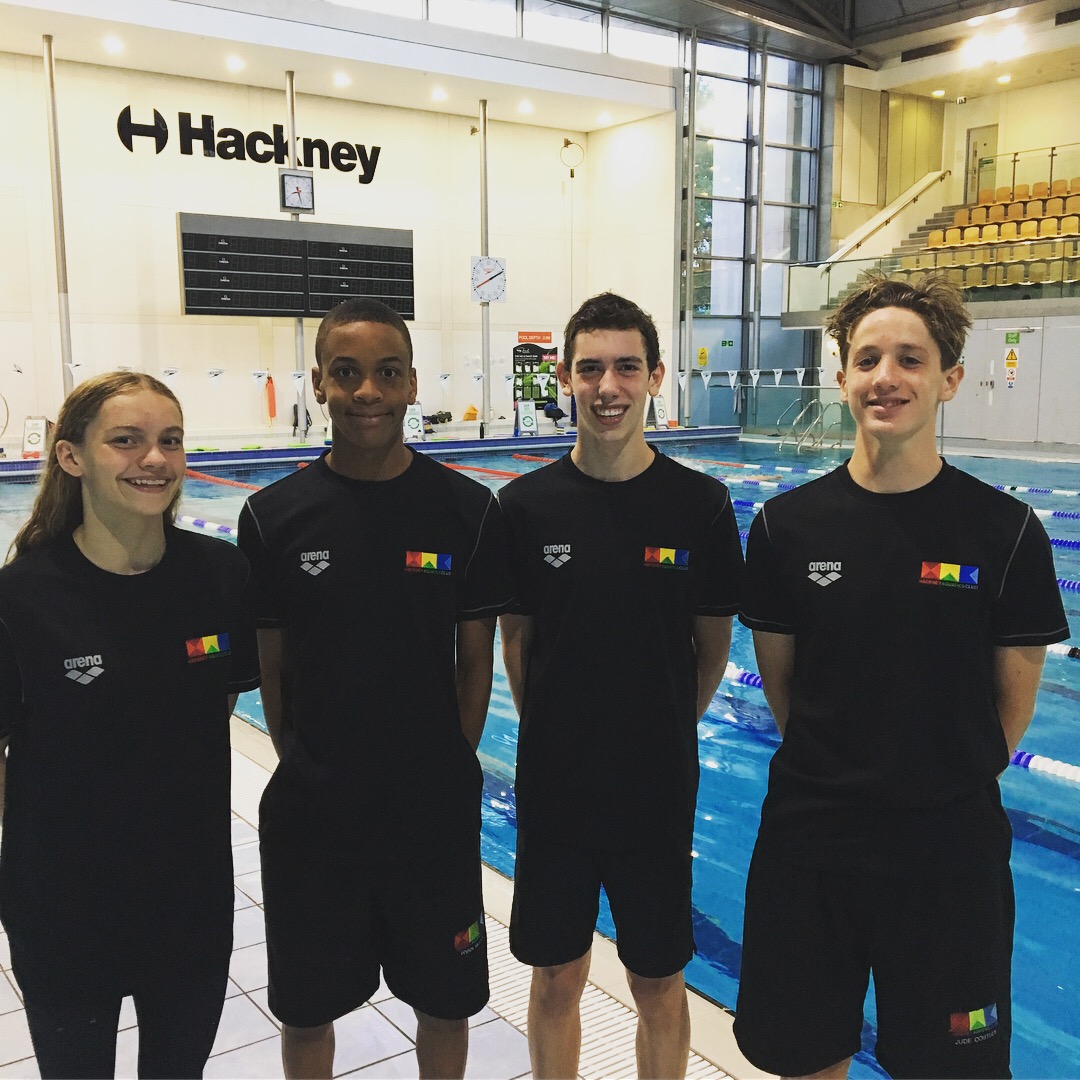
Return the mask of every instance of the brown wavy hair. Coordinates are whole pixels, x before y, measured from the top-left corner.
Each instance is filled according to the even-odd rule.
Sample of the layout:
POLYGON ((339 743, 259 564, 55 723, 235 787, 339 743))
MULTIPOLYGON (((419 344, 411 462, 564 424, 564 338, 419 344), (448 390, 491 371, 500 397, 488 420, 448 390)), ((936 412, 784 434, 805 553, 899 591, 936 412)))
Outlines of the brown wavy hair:
MULTIPOLYGON (((160 380, 142 373, 116 371, 100 375, 85 381, 75 388, 63 403, 51 437, 36 499, 29 518, 16 535, 8 554, 9 562, 74 531, 84 520, 80 479, 67 473, 60 467, 56 452, 56 441, 64 440, 81 447, 84 443, 88 427, 98 416, 105 402, 118 395, 146 390, 166 398, 175 405, 182 418, 182 408, 174 393, 160 380)), ((163 515, 166 524, 173 523, 180 494, 179 488, 163 515)))

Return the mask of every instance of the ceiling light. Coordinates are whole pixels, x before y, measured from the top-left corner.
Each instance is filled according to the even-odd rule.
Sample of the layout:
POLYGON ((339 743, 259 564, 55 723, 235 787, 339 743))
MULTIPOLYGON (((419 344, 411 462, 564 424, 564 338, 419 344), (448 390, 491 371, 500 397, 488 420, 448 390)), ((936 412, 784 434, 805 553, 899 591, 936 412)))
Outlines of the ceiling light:
POLYGON ((931 96, 935 98, 944 98, 946 91, 943 89, 936 89, 932 92, 931 96))
POLYGON ((237 73, 243 71, 247 64, 240 56, 233 54, 226 57, 225 63, 227 70, 233 73, 237 73))
POLYGON ((613 119, 611 113, 605 110, 599 114, 597 121, 599 124, 606 125, 611 123, 613 119))
POLYGON ((433 101, 439 102, 448 100, 449 94, 444 88, 436 86, 438 87, 433 88, 431 96, 433 101))
POLYGON ((995 14, 998 19, 1009 19, 1015 17, 1018 13, 1019 9, 1014 7, 1006 9, 995 14))
POLYGON ((1010 83, 1011 81, 1011 74, 1004 74, 997 77, 996 82, 1003 85, 1010 83))
POLYGON ((526 115, 534 113, 534 108, 530 101, 526 100, 522 100, 518 107, 518 112, 526 115))
POLYGON ((105 50, 112 55, 121 54, 124 50, 124 44, 117 36, 109 34, 105 37, 102 43, 105 50))
POLYGON ((343 89, 351 85, 352 80, 345 72, 338 72, 334 74, 333 80, 335 87, 343 89))
POLYGON ((964 42, 960 49, 960 58, 962 65, 966 68, 976 67, 987 62, 1002 62, 1014 59, 1023 52, 1026 45, 1025 37, 1022 28, 1015 27, 992 33, 984 33, 975 35, 964 42))

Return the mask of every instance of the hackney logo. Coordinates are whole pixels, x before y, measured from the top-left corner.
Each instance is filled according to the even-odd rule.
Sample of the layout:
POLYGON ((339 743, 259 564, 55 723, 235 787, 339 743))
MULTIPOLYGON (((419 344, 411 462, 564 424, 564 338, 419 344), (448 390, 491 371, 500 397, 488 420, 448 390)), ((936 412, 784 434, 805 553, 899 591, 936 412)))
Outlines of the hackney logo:
MULTIPOLYGON (((283 125, 275 124, 270 132, 259 130, 244 132, 234 127, 217 127, 214 115, 202 114, 197 123, 190 112, 178 112, 177 131, 180 154, 190 156, 195 153, 195 145, 200 144, 202 156, 227 160, 249 160, 259 163, 275 162, 279 166, 290 165, 289 148, 283 125)), ((342 141, 330 142, 320 138, 296 138, 297 164, 307 168, 334 169, 343 173, 356 172, 359 184, 369 184, 373 180, 381 152, 381 146, 342 141)), ((152 123, 134 122, 130 104, 122 109, 117 118, 117 136, 129 152, 134 152, 134 140, 146 138, 153 141, 156 155, 164 150, 170 139, 170 130, 162 114, 154 108, 152 123)))
POLYGON ((102 655, 97 654, 83 656, 66 659, 63 663, 65 670, 66 677, 80 684, 86 685, 92 682, 104 672, 102 655))
POLYGON ((560 568, 571 559, 571 548, 569 544, 550 544, 543 547, 543 560, 554 568, 560 568))
POLYGON ((300 553, 300 568, 312 576, 317 576, 329 566, 330 551, 328 550, 311 551, 300 553))
POLYGON ((830 585, 841 578, 841 563, 837 561, 818 561, 808 563, 808 579, 824 587, 830 585))

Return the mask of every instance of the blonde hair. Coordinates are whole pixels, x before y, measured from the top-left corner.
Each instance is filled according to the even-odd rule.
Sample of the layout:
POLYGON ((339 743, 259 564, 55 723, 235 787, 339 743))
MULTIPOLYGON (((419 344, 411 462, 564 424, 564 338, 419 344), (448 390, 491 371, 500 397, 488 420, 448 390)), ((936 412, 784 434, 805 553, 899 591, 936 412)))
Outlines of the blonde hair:
MULTIPOLYGON (((174 393, 158 379, 142 373, 111 372, 86 380, 73 390, 63 404, 51 436, 37 496, 29 518, 16 535, 8 554, 10 562, 73 531, 83 520, 81 480, 67 473, 60 467, 56 451, 57 441, 66 441, 81 447, 85 440, 88 427, 98 416, 105 403, 115 396, 140 391, 150 391, 168 399, 175 405, 182 418, 182 409, 174 393)), ((163 515, 166 524, 173 523, 180 494, 179 488, 163 515)))

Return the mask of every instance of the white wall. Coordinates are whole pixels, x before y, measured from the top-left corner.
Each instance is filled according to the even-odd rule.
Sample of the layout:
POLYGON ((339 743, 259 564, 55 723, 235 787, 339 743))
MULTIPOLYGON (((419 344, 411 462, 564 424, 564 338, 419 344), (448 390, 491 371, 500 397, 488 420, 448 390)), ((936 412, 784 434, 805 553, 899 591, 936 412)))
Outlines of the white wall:
MULTIPOLYGON (((177 113, 212 114, 217 127, 268 131, 286 119, 283 94, 270 90, 61 62, 57 79, 73 352, 77 379, 124 364, 158 375, 164 367, 181 369, 173 384, 184 404, 188 429, 195 437, 267 431, 264 396, 251 371, 270 369, 278 386, 278 432, 290 426, 289 373, 294 366, 293 319, 182 316, 176 212, 288 219, 277 211, 276 165, 203 156, 200 143, 191 157, 180 154, 177 113), (134 123, 148 123, 156 107, 170 128, 170 139, 159 155, 148 138, 136 138, 129 153, 116 134, 117 116, 130 104, 134 123), (226 375, 212 383, 206 372, 223 367, 226 375)), ((509 415, 511 395, 504 379, 518 330, 551 330, 555 341, 574 305, 603 287, 623 290, 655 315, 669 353, 674 291, 674 118, 670 114, 595 135, 506 123, 489 125, 490 251, 508 258, 508 303, 491 307, 493 373, 492 402, 496 414, 509 415), (559 159, 564 135, 582 143, 588 156, 573 182, 559 159)), ((480 308, 469 300, 469 256, 479 253, 479 141, 468 118, 299 95, 297 106, 298 135, 382 146, 374 180, 362 186, 353 174, 316 169, 317 222, 413 229, 417 320, 412 325, 421 400, 427 412, 447 408, 458 418, 469 403, 479 404, 480 308), (453 375, 445 394, 438 375, 453 375)), ((26 414, 56 415, 62 396, 44 82, 39 59, 0 53, 0 94, 11 124, 6 168, 0 175, 0 392, 8 399, 15 429, 26 414)), ((306 336, 310 361, 317 321, 310 320, 306 336)))

